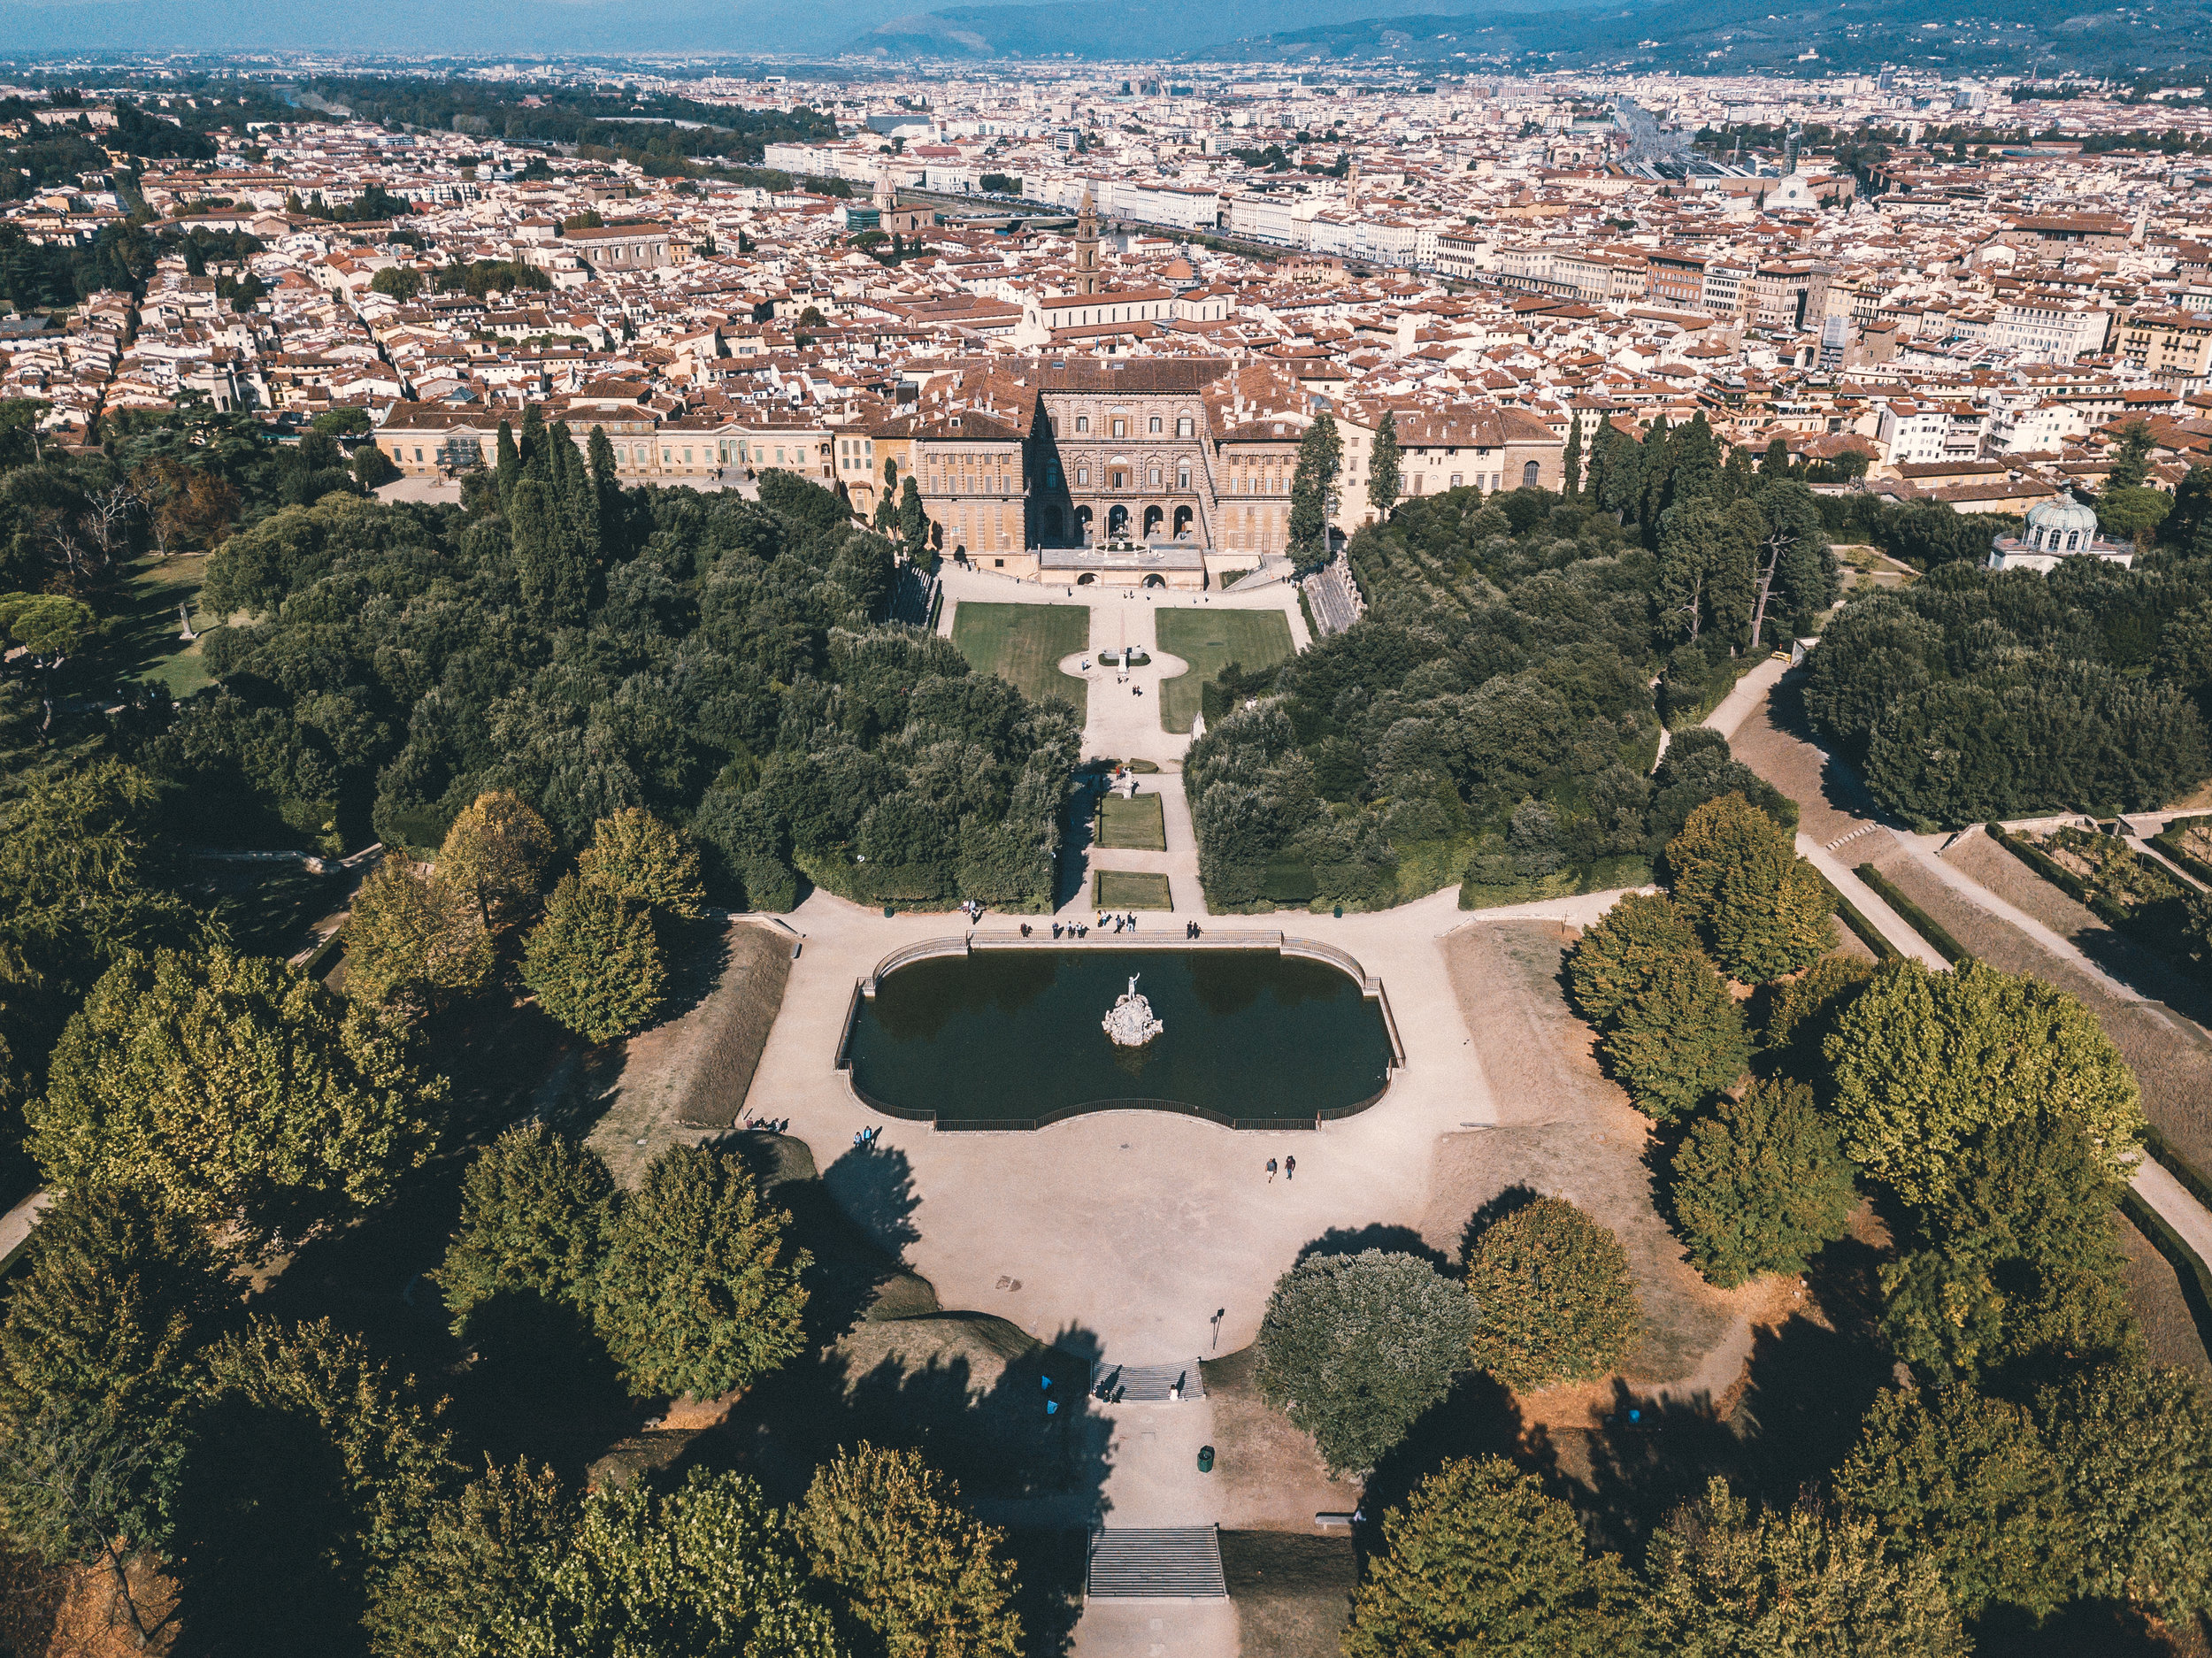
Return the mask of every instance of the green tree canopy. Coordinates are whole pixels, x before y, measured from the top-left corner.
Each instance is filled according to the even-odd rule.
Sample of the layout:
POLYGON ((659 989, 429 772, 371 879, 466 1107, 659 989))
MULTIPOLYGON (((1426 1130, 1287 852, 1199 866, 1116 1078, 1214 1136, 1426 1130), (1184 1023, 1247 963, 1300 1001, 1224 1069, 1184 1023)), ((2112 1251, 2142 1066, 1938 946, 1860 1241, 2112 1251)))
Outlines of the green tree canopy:
POLYGON ((1756 1274, 1800 1272, 1824 1245, 1841 1236, 1856 1199, 1855 1167, 1842 1155, 1835 1126, 1818 1111, 1809 1087, 1786 1078, 1756 1081, 1740 1100, 1724 1096, 1695 1124, 1673 1155, 1668 1198, 1694 1262, 1709 1281, 1726 1289, 1756 1274))
POLYGON ((557 882, 542 918, 526 941, 521 976, 548 1015, 596 1044, 610 1041, 644 1027, 661 1009, 666 976, 649 913, 608 890, 568 875, 557 882))
POLYGON ((530 1604, 543 1556, 558 1549, 576 1526, 576 1505, 550 1470, 519 1460, 510 1470, 488 1462, 485 1473, 431 1507, 419 1543, 398 1556, 378 1578, 367 1618, 372 1650, 380 1658, 449 1658, 452 1654, 496 1652, 500 1623, 530 1604))
POLYGON ((1514 1654, 1516 1658, 1633 1658, 1643 1650, 1634 1582, 1613 1554, 1591 1554, 1574 1510, 1501 1458, 1455 1459, 1421 1484, 1403 1508, 1392 1511, 1383 1522, 1384 1548, 1370 1558, 1343 1636, 1344 1658, 1461 1658, 1482 1651, 1514 1654))
POLYGON ((499 1295, 526 1295, 588 1309, 595 1301, 595 1275, 608 1248, 615 1209, 612 1177, 598 1155, 540 1123, 509 1129, 472 1162, 463 1179, 459 1220, 435 1277, 454 1318, 455 1333, 464 1333, 474 1311, 499 1295))
POLYGON ((337 1331, 326 1320, 296 1328, 262 1321, 211 1350, 209 1385, 194 1414, 192 1447, 178 1496, 173 1556, 180 1619, 204 1649, 255 1658, 327 1649, 336 1631, 356 1628, 390 1570, 421 1545, 425 1521, 459 1477, 435 1409, 421 1403, 411 1383, 372 1357, 359 1337, 337 1331))
POLYGON ((1665 959, 1699 951, 1700 940, 1692 919, 1667 895, 1631 893, 1621 897, 1577 943, 1568 961, 1569 985, 1578 1010, 1594 1024, 1610 1020, 1625 1003, 1647 988, 1665 959))
POLYGON ((1400 1441, 1420 1416, 1445 1396, 1455 1376, 1465 1369, 1474 1316, 1466 1296, 1425 1262, 1409 1255, 1369 1250, 1350 1255, 1317 1255, 1302 1262, 1278 1280, 1263 1318, 1258 1339, 1258 1379, 1263 1394, 1310 1435, 1333 1470, 1371 1469, 1400 1441))
POLYGON ((1637 1108, 1653 1119, 1664 1121, 1689 1111, 1732 1085, 1743 1073, 1750 1052, 1741 1007, 1728 993, 1710 959, 1699 950, 1667 955, 1657 963, 1647 985, 1620 1006, 1600 1039, 1599 1050, 1610 1073, 1626 1088, 1637 1108))
POLYGON ((1755 1512, 1715 1477, 1702 1501, 1677 1514, 1652 1539, 1647 1556, 1652 1589, 1647 1604, 1653 1645, 1671 1658, 1743 1658, 1755 1654, 1791 1654, 1810 1658, 1964 1658, 1969 1647, 1959 1619, 1933 1567, 1924 1560, 1889 1561, 1870 1520, 1832 1516, 1801 1507, 1783 1512, 1755 1512))
POLYGON ((1949 1181, 1937 1201, 1913 1212, 1901 1256, 1883 1268, 1884 1329, 1896 1352, 1934 1381, 1963 1379, 2018 1396, 2036 1378, 2068 1373, 2088 1362, 2139 1355, 2141 1342, 2126 1296, 2116 1209, 2117 1184, 2100 1149, 2076 1121, 2039 1109, 1980 1128, 1956 1153, 1949 1181))
POLYGON ((1871 1175, 1889 1183, 1910 1203, 1939 1201, 1951 1182, 1962 1145, 1977 1131, 2039 1108, 2077 1122, 2116 1176, 2133 1159, 2144 1125, 2139 1094, 2133 1074, 2092 1015, 2070 996, 2037 980, 1967 960, 1951 972, 1933 972, 1910 961, 1886 965, 1841 1013, 1824 1048, 1832 1066, 1832 1110, 1843 1127, 1845 1150, 1871 1175))
POLYGON ((793 1515, 794 1530, 817 1580, 831 1587, 856 1629, 857 1650, 893 1658, 1021 1658, 1022 1625, 1011 1605, 1016 1587, 1013 1566, 1001 1556, 1002 1533, 979 1524, 961 1504, 957 1488, 916 1452, 878 1448, 864 1442, 820 1467, 793 1515))
POLYGON ((1794 852, 1791 836, 1741 795, 1730 793, 1697 807, 1665 849, 1669 884, 1675 901, 1696 926, 1722 970, 1743 982, 1760 982, 1803 967, 1826 951, 1833 943, 1832 903, 1817 873, 1794 852))
POLYGON ((1822 1048, 1841 1010, 1874 975, 1874 964, 1858 957, 1838 953, 1822 956, 1800 975, 1773 986, 1759 1040, 1759 1063, 1783 1076, 1809 1080, 1825 1076, 1826 1063, 1822 1048))
POLYGON ((54 1050, 45 1096, 31 1107, 32 1152, 57 1186, 111 1186, 144 1193, 208 1224, 237 1223, 250 1240, 264 1240, 374 1206, 428 1155, 433 1133, 425 1115, 442 1107, 448 1085, 422 1070, 405 1035, 280 962, 217 949, 127 956, 102 978, 54 1050))
POLYGON ((698 853, 689 835, 637 808, 626 808, 597 821, 592 845, 580 856, 577 872, 584 883, 660 914, 692 920, 702 913, 705 897, 698 853))
POLYGON ((470 1630, 456 1647, 464 1658, 841 1658, 830 1614, 810 1592, 806 1567, 787 1526, 752 1479, 741 1475, 695 1470, 675 1490, 661 1496, 642 1482, 590 1493, 569 1537, 533 1554, 530 1576, 511 1601, 495 1610, 488 1639, 470 1630))
POLYGON ((803 1348, 801 1316, 807 1297, 799 1276, 811 1258, 787 1244, 787 1215, 769 1208, 737 1156, 714 1149, 676 1147, 661 1155, 618 1209, 600 1282, 599 1321, 611 1353, 638 1392, 710 1398, 743 1387, 789 1360, 803 1348))
POLYGON ((197 1224, 134 1193, 93 1186, 65 1194, 33 1231, 27 1264, 9 1296, 0 1336, 0 1508, 9 1533, 51 1561, 98 1556, 119 1532, 139 1543, 158 1540, 165 1530, 163 1508, 181 1447, 180 1415, 205 1372, 204 1353, 239 1301, 197 1224), (55 1485, 56 1468, 111 1447, 129 1447, 127 1477, 119 1464, 102 1501, 87 1512, 81 1492, 55 1485), (33 1454, 42 1440, 51 1456, 33 1454))
POLYGON ((346 994, 373 1003, 400 1002, 425 1013, 449 1001, 478 993, 489 982, 497 961, 494 942, 474 896, 442 875, 395 852, 383 857, 356 894, 345 927, 346 994))
POLYGON ((2083 1562, 2078 1518, 2067 1500, 2062 1473, 2024 1407, 1958 1386, 1933 1391, 1886 1389, 1869 1413, 1858 1445, 1837 1476, 1836 1491, 1847 1515, 1872 1521, 1890 1562, 1902 1569, 1922 1560, 1935 1567, 1961 1616, 1971 1621, 1993 1606, 2011 1607, 2040 1617, 2068 1599, 2083 1562))
POLYGON ((2212 1401, 2202 1381, 2176 1368, 2123 1364, 2097 1366, 2040 1393, 2033 1408, 2062 1477, 2068 1508, 2080 1525, 2083 1547, 2076 1594, 2129 1600, 2174 1623, 2212 1611, 2212 1506, 2204 1500, 2212 1485, 2212 1401))
POLYGON ((541 816, 509 790, 492 790, 480 794, 457 816, 446 835, 436 862, 440 877, 475 896, 488 919, 511 917, 535 899, 554 852, 553 838, 541 816))
POLYGON ((1616 1236, 1565 1198, 1539 1197, 1522 1204, 1483 1227, 1468 1251, 1466 1287, 1477 1314, 1471 1350, 1475 1363, 1513 1388, 1525 1391, 1561 1381, 1601 1378, 1618 1367, 1636 1333, 1642 1316, 1624 1250, 1616 1236))

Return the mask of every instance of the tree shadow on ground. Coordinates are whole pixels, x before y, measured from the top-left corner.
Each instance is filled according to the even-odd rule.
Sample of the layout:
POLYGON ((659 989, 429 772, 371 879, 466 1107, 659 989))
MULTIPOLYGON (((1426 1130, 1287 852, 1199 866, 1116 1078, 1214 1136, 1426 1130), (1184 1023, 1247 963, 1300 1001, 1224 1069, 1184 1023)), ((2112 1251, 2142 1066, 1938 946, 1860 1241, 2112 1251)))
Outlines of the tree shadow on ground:
POLYGON ((1094 841, 1093 817, 1097 798, 1094 774, 1087 771, 1078 773, 1077 785, 1067 803, 1060 854, 1056 865, 1053 903, 1055 912, 1073 902, 1086 892, 1089 884, 1088 856, 1094 841))
MULTIPOLYGON (((810 1346, 825 1347, 870 1319, 908 1317, 940 1310, 928 1282, 904 1270, 895 1253, 853 1217, 817 1171, 810 1146, 795 1137, 755 1130, 722 1134, 715 1143, 739 1156, 772 1203, 791 1216, 787 1239, 811 1258, 801 1278, 809 1298, 803 1318, 810 1346)), ((887 1238, 913 1232, 906 1218, 913 1205, 910 1171, 903 1152, 856 1148, 833 1165, 841 1182, 873 1203, 874 1231, 887 1238)))
POLYGON ((1841 814, 1863 817, 1895 828, 1898 821, 1878 806, 1850 764, 1814 731, 1804 701, 1805 673, 1801 671, 1786 673, 1771 690, 1768 699, 1769 718, 1777 729, 1822 750, 1821 788, 1824 803, 1841 814))
POLYGON ((664 999, 653 1022, 660 1025, 674 1022, 697 1009, 719 986, 731 961, 727 923, 716 916, 691 921, 674 920, 669 923, 663 940, 667 971, 664 999))
POLYGON ((903 1151, 870 1142, 848 1150, 821 1173, 821 1185, 853 1226, 873 1245, 896 1262, 921 1236, 910 1216, 920 1201, 915 1192, 910 1161, 903 1151))
POLYGON ((1425 1240, 1417 1229, 1404 1225, 1372 1223, 1358 1228, 1333 1227, 1300 1250, 1295 1265, 1315 1258, 1354 1255, 1371 1249, 1411 1255, 1426 1262, 1448 1276, 1457 1272, 1457 1265, 1425 1240))
POLYGON ((1099 1343, 1087 1329, 1064 1329, 1051 1344, 1035 1341, 1002 1320, 983 1315, 941 1315, 874 1327, 876 1336, 905 1345, 872 1361, 834 1347, 787 1367, 749 1393, 718 1437, 777 1501, 795 1501, 822 1463, 859 1442, 918 1451, 955 1480, 966 1504, 1009 1533, 1009 1553, 1019 1567, 1026 1653, 1047 1658, 1067 1652, 1080 1608, 1087 1529, 1105 1516, 1104 1484, 1110 1466, 1111 1423, 1094 1411, 1087 1390, 1099 1343))
POLYGON ((1550 1481, 1559 1478, 1557 1459, 1546 1428, 1526 1424, 1511 1391, 1484 1370, 1463 1374, 1446 1395, 1418 1417, 1399 1444, 1366 1475, 1360 1508, 1365 1522, 1358 1539, 1363 1551, 1379 1546, 1379 1524, 1387 1511, 1402 1506, 1416 1486, 1450 1460, 1498 1455, 1550 1481))
POLYGON ((1601 1544, 1639 1563, 1650 1534, 1674 1509, 1702 1495, 1708 1479, 1717 1473, 1733 1481, 1740 1477, 1745 1452, 1737 1434, 1709 1400, 1652 1400, 1635 1393, 1624 1382, 1614 1381, 1612 1403, 1589 1437, 1590 1477, 1586 1498, 1579 1504, 1601 1544))
POLYGON ((1819 1485, 1847 1457, 1857 1439, 1863 1419, 1877 1393, 1893 1379, 1893 1359, 1878 1329, 1880 1253, 1864 1241, 1847 1237, 1824 1247, 1809 1265, 1805 1278, 1813 1308, 1756 1335, 1735 1418, 1744 1442, 1747 1492, 1773 1505, 1791 1502, 1807 1487, 1819 1485))

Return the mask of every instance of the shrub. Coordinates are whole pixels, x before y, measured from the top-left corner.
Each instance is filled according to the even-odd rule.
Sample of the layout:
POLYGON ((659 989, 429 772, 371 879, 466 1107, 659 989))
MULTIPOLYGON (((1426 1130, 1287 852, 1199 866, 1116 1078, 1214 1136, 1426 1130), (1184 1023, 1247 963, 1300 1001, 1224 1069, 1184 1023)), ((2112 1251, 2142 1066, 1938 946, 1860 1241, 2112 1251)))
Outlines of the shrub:
POLYGON ((1350 1256, 1317 1256, 1301 1263, 1277 1281, 1258 1333, 1258 1379, 1263 1396, 1313 1437, 1329 1467, 1339 1471, 1371 1469, 1400 1441, 1416 1420, 1445 1395, 1455 1375, 1465 1368, 1474 1315, 1466 1297, 1427 1263, 1411 1255, 1370 1250, 1350 1256))
POLYGON ((1467 1287, 1477 1314, 1471 1347, 1474 1362, 1512 1387, 1525 1391, 1560 1381, 1594 1378, 1612 1372, 1626 1353, 1641 1316, 1621 1245, 1614 1234, 1565 1199, 1542 1197, 1528 1201, 1484 1228, 1469 1252, 1467 1287))

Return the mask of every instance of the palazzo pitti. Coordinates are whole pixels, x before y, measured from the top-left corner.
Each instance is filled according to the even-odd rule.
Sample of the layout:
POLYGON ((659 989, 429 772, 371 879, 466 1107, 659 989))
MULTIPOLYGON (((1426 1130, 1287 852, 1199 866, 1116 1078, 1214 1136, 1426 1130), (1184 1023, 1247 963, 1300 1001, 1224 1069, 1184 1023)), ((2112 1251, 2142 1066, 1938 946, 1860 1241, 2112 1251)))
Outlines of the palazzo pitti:
MULTIPOLYGON (((1371 518, 1364 472, 1384 411, 1395 415, 1406 496, 1472 485, 1488 493, 1525 486, 1560 487, 1563 438, 1532 412, 1491 404, 1435 405, 1414 397, 1384 403, 1336 402, 1302 388, 1290 364, 1270 358, 1037 356, 925 365, 926 379, 883 412, 836 421, 746 411, 664 415, 596 387, 543 413, 584 445, 595 426, 607 432, 624 481, 685 484, 781 468, 841 492, 862 517, 913 478, 940 551, 982 568, 1045 583, 1204 587, 1287 549, 1292 482, 1301 441, 1317 413, 1331 412, 1344 441, 1334 523, 1346 532, 1371 518)), ((403 472, 425 475, 491 460, 498 420, 487 411, 399 404, 375 438, 403 472)))

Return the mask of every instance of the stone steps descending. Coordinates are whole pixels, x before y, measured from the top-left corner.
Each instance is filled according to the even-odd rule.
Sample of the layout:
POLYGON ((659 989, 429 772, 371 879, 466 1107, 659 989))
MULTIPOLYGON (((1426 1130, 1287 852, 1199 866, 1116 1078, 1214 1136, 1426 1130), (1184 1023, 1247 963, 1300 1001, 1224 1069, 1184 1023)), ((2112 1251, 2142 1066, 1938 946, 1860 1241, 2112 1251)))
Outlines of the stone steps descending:
POLYGON ((1172 1391, 1180 1384, 1180 1398, 1186 1401, 1205 1397, 1199 1362, 1194 1360, 1187 1363, 1144 1366, 1118 1366, 1101 1362, 1093 1375, 1093 1391, 1106 1388, 1106 1396, 1116 1402, 1171 1402, 1172 1391))
POLYGON ((1086 1596, 1099 1599, 1210 1599, 1227 1596, 1216 1527, 1101 1528, 1091 1535, 1086 1596))

